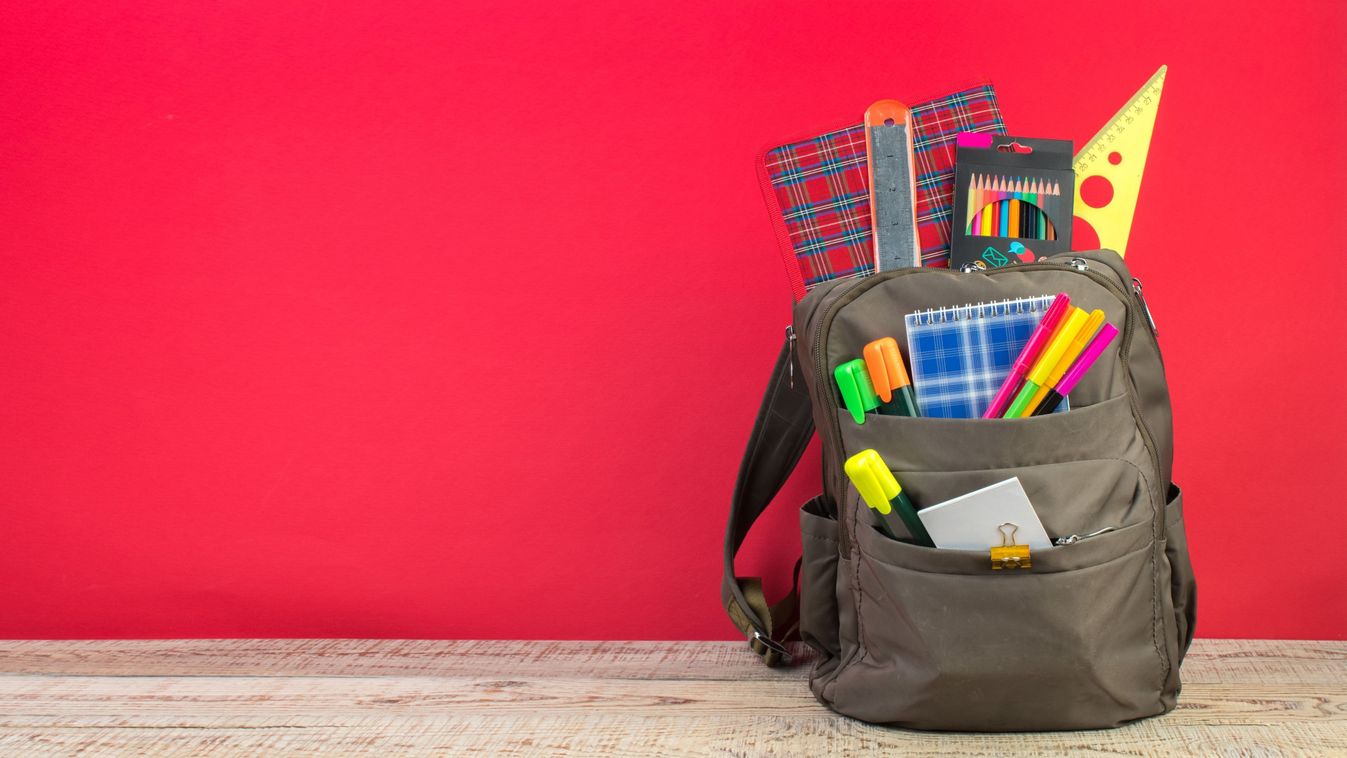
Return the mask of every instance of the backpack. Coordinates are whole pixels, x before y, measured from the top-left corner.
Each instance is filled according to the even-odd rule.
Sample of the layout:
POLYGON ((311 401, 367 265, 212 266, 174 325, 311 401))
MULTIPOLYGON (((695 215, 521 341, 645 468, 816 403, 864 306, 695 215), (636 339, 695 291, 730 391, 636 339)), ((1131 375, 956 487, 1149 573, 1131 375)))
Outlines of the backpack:
POLYGON ((724 554, 722 602, 754 652, 769 666, 791 662, 787 641, 798 635, 815 653, 809 684, 818 700, 839 713, 869 722, 931 730, 1000 731, 1100 728, 1167 712, 1175 706, 1180 687, 1179 667, 1193 637, 1196 587, 1187 548, 1180 491, 1171 481, 1173 446, 1170 402, 1155 328, 1137 282, 1116 253, 1103 251, 1063 253, 1026 264, 977 271, 911 268, 824 283, 798 303, 752 431, 733 496, 724 554), (1103 309, 1119 338, 1071 393, 1066 412, 1016 419, 953 419, 876 415, 857 425, 842 410, 831 371, 859 354, 866 342, 890 335, 906 346, 904 315, 929 308, 1038 296, 1066 291, 1075 306, 1103 309), (994 571, 987 552, 934 549, 882 534, 842 468, 847 457, 871 447, 880 453, 919 508, 1013 477, 1019 477, 1055 547, 1032 550, 1030 568, 994 571), (800 509, 802 552, 791 594, 769 607, 758 579, 735 577, 732 563, 749 530, 792 472, 816 428, 822 443, 823 492, 800 509))

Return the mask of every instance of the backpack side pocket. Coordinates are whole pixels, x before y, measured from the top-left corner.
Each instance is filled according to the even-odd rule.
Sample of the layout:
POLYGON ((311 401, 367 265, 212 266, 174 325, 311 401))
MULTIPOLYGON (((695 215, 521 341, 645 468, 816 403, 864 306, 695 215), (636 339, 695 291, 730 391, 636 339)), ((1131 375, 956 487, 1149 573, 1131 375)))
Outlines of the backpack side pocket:
POLYGON ((1196 619, 1196 583, 1188 549, 1182 507, 1182 493, 1177 486, 1171 485, 1165 510, 1165 551, 1170 567, 1170 581, 1179 647, 1180 664, 1193 639, 1196 619))
POLYGON ((837 598, 837 574, 839 555, 838 522, 828 509, 827 495, 821 495, 807 502, 800 512, 802 559, 800 574, 800 637, 823 657, 822 666, 840 654, 838 602, 837 598))

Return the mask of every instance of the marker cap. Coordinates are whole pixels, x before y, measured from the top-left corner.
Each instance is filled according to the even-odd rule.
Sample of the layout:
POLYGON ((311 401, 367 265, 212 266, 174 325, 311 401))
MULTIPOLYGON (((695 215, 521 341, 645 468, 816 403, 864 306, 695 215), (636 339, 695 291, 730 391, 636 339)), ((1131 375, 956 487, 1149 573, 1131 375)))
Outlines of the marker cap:
POLYGON ((1064 396, 1070 393, 1076 385, 1118 333, 1117 329, 1111 324, 1105 323, 1097 334, 1081 355, 1066 373, 1058 384, 1056 389, 1058 393, 1064 396))
POLYGON ((844 469, 865 502, 869 507, 884 515, 890 514, 892 508, 890 501, 902 493, 901 487, 887 465, 874 449, 866 449, 852 456, 844 464, 844 469))
POLYGON ((863 424, 866 412, 874 410, 879 406, 879 398, 876 393, 867 370, 865 361, 861 359, 854 359, 838 366, 833 373, 845 405, 857 424, 863 424))
POLYGON ((1011 375, 1021 375, 1027 372, 1031 363, 1039 356, 1070 304, 1069 297, 1066 292, 1059 292, 1045 312, 1043 317, 1033 331, 1029 340, 1012 365, 1011 375))
POLYGON ((1051 387, 1055 386, 1089 343, 1091 339, 1103 323, 1105 319, 1105 312, 1100 309, 1096 309, 1089 314, 1087 319, 1067 348, 1047 378, 1046 386, 1051 387))
POLYGON ((1053 336, 1051 341, 1028 374, 1027 379, 1040 386, 1046 384, 1048 376, 1088 318, 1087 314, 1079 307, 1071 307, 1069 314, 1053 336))
POLYGON ((893 400, 893 390, 911 384, 896 338, 886 337, 868 343, 863 350, 864 359, 874 390, 885 404, 893 400))

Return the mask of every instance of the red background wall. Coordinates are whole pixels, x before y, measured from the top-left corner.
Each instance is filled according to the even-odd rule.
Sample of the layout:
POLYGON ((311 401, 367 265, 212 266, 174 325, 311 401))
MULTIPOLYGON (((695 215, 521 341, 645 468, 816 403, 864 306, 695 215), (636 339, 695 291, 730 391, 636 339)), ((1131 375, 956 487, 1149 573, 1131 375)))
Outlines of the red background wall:
MULTIPOLYGON (((771 142, 855 118, 878 97, 920 99, 989 76, 1013 133, 1087 140, 1162 62, 1171 65, 1128 259, 1147 287, 1171 377, 1177 423, 1177 479, 1184 487, 1204 636, 1347 638, 1347 439, 1343 189, 1347 181, 1347 17, 1341 4, 1027 4, 765 3, 737 9, 724 2, 535 4, 409 2, 141 3, 6 3, 0 60, 0 632, 0 636, 371 636, 629 638, 733 637, 718 605, 718 556, 729 493, 766 372, 788 319, 788 288, 753 173, 753 155, 771 142)), ((793 507, 818 486, 814 451, 741 566, 784 574, 797 546, 793 507)))

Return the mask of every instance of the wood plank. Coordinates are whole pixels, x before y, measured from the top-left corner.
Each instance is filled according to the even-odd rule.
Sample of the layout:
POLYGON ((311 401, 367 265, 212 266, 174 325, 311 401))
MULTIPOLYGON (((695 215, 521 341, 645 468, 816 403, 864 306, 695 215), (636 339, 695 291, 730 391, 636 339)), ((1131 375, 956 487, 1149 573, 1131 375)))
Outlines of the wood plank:
POLYGON ((813 653, 801 643, 792 646, 803 664, 792 669, 767 669, 743 642, 596 641, 477 641, 337 639, 201 639, 197 640, 0 640, 0 667, 4 672, 38 674, 205 676, 324 676, 475 675, 489 670, 502 676, 600 676, 604 677, 721 680, 776 680, 792 671, 804 678, 813 653))
POLYGON ((1174 726, 1161 718, 1106 731, 982 735, 936 734, 884 728, 829 716, 790 719, 765 716, 615 717, 602 714, 536 717, 518 714, 510 716, 368 717, 353 725, 299 727, 262 723, 245 728, 222 723, 185 728, 166 720, 137 727, 97 726, 47 729, 40 732, 0 728, 0 753, 17 755, 68 754, 87 750, 96 754, 191 755, 253 753, 272 754, 392 755, 421 754, 485 755, 686 756, 723 755, 752 756, 848 754, 881 750, 899 754, 990 756, 1019 755, 1070 756, 1074 755, 1147 756, 1206 755, 1321 756, 1347 752, 1341 729, 1324 722, 1257 726, 1174 726))
MULTIPOLYGON (((123 725, 137 725, 140 719, 182 714, 180 726, 196 726, 201 719, 234 718, 241 727, 263 718, 292 717, 300 724, 362 718, 368 714, 585 714, 597 709, 611 715, 682 715, 713 716, 726 713, 783 717, 825 716, 829 713, 800 681, 721 682, 576 678, 556 679, 517 679, 445 677, 87 677, 17 676, 0 679, 0 726, 66 725, 110 718, 123 725)), ((1185 688, 1182 706, 1167 718, 1175 723, 1215 725, 1236 724, 1253 725, 1347 718, 1347 686, 1328 689, 1318 685, 1195 684, 1185 688)))
MULTIPOLYGON (((613 678, 645 678, 721 680, 775 680, 787 675, 805 678, 813 653, 800 644, 794 647, 803 664, 789 669, 768 669, 739 642, 577 641, 509 641, 244 639, 240 640, 94 640, 46 641, 0 640, 0 672, 105 675, 220 676, 377 676, 422 675, 471 676, 488 670, 503 676, 599 676, 613 678)), ((1253 640, 1198 639, 1183 666, 1184 682, 1242 681, 1252 675, 1266 682, 1333 684, 1347 679, 1347 641, 1253 640)))
POLYGON ((1347 681, 1347 641, 1197 639, 1180 670, 1184 682, 1240 682, 1252 679, 1266 683, 1277 682, 1335 685, 1347 681))
POLYGON ((1347 643, 1199 640, 1184 667, 1185 690, 1175 713, 1115 730, 1001 735, 930 734, 871 726, 835 715, 813 700, 804 681, 806 668, 767 670, 740 643, 604 642, 463 642, 388 640, 0 641, 0 755, 136 754, 141 755, 258 753, 368 755, 439 753, 498 755, 794 755, 879 750, 975 756, 1030 752, 1040 755, 1347 754, 1347 643))

